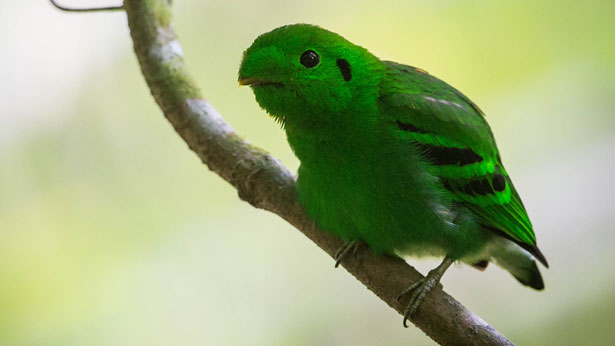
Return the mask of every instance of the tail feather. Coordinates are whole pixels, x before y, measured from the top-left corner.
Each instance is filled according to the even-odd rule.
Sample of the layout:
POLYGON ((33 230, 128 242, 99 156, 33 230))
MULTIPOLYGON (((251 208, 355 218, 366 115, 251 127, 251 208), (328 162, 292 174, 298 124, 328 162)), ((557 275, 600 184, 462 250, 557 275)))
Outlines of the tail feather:
POLYGON ((530 269, 524 272, 522 276, 512 272, 510 273, 521 283, 526 286, 528 286, 537 290, 544 290, 544 283, 540 272, 537 266, 535 261, 532 261, 532 265, 530 269))
POLYGON ((535 257, 529 252, 514 242, 504 238, 500 238, 492 249, 491 254, 492 258, 497 265, 507 270, 522 284, 538 290, 544 290, 544 283, 541 274, 537 266, 535 257))
POLYGON ((490 226, 486 225, 482 225, 482 227, 495 233, 513 242, 534 256, 538 260, 547 268, 549 267, 548 263, 545 257, 537 246, 538 245, 532 245, 518 241, 513 238, 508 234, 497 228, 490 226))

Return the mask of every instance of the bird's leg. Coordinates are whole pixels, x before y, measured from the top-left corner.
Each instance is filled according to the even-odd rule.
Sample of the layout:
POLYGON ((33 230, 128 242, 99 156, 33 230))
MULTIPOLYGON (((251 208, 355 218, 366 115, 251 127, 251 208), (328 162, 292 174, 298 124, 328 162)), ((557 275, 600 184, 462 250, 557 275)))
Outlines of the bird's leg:
POLYGON ((361 245, 362 243, 363 242, 359 241, 354 240, 356 241, 351 241, 346 243, 341 247, 338 249, 335 255, 335 267, 337 268, 341 262, 347 255, 350 251, 351 249, 353 252, 353 256, 356 257, 358 249, 361 245))
POLYGON ((455 261, 446 256, 440 265, 429 272, 426 277, 419 280, 406 289, 398 296, 397 301, 407 294, 413 292, 406 308, 403 323, 404 327, 408 327, 407 323, 408 319, 411 319, 413 315, 417 310, 422 301, 428 292, 436 286, 445 272, 450 266, 455 261))

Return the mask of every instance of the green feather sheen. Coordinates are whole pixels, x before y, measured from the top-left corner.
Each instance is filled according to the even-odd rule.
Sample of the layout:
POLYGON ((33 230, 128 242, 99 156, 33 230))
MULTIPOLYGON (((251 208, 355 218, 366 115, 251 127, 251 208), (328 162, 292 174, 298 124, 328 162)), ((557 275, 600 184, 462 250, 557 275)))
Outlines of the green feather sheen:
POLYGON ((258 103, 283 125, 290 145, 301 163, 298 173, 297 188, 299 199, 310 217, 324 230, 338 235, 347 241, 362 240, 378 253, 450 256, 455 259, 472 258, 481 252, 492 239, 504 235, 531 248, 536 245, 532 227, 518 195, 501 163, 493 135, 480 109, 464 95, 444 82, 414 67, 379 60, 366 50, 329 31, 311 25, 299 24, 282 27, 260 36, 246 52, 239 73, 240 80, 250 80, 258 103), (301 55, 310 49, 320 57, 316 66, 303 66, 301 55))

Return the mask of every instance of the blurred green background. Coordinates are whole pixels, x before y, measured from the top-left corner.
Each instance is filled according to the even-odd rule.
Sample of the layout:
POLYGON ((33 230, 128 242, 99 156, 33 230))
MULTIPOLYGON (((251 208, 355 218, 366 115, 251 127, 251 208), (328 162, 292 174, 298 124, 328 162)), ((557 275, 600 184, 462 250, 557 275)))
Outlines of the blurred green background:
MULTIPOLYGON (((278 217, 240 202, 234 190, 203 166, 172 129, 153 102, 135 61, 124 13, 68 14, 55 11, 46 1, 0 1, 0 345, 120 345, 433 345, 417 328, 403 329, 400 317, 342 269, 334 270, 332 259, 278 217)), ((519 345, 611 345, 615 343, 615 182, 615 1, 404 1, 174 0, 174 20, 189 67, 207 98, 241 135, 275 154, 293 170, 298 166, 279 127, 259 109, 249 88, 237 88, 236 73, 242 52, 257 35, 287 23, 304 22, 317 24, 339 33, 382 58, 421 67, 461 89, 486 112, 506 164, 525 203, 551 270, 542 269, 547 288, 543 293, 527 289, 494 265, 482 273, 467 267, 452 268, 442 280, 447 291, 519 345)), ((408 260, 425 272, 439 260, 408 260)), ((106 1, 72 1, 76 5, 110 4, 106 1)))

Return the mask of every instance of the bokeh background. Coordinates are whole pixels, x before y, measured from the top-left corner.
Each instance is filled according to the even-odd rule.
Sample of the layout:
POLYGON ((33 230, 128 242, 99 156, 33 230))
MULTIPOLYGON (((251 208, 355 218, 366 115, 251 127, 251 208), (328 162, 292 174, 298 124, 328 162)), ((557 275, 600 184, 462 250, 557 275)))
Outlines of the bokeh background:
MULTIPOLYGON (((403 329, 398 315, 342 269, 333 269, 333 260, 283 220, 240 201, 232 188, 204 167, 171 128, 151 98, 135 61, 124 13, 70 14, 56 11, 44 0, 0 1, 0 346, 90 345, 433 345, 417 328, 403 329)), ((552 267, 543 271, 547 289, 542 293, 527 289, 495 265, 483 273, 467 267, 455 267, 442 279, 446 290, 519 345, 612 345, 615 341, 615 158, 615 2, 554 0, 474 1, 404 1, 174 0, 174 20, 189 67, 207 98, 242 136, 275 154, 293 170, 298 166, 279 127, 259 109, 249 88, 237 88, 236 74, 242 52, 257 35, 284 24, 302 22, 317 24, 339 33, 382 58, 419 66, 459 88, 483 108, 495 133, 504 160, 530 214, 541 247, 552 267)), ((440 261, 411 259, 424 272, 440 261)), ((110 5, 107 1, 72 1, 73 5, 110 5)))

